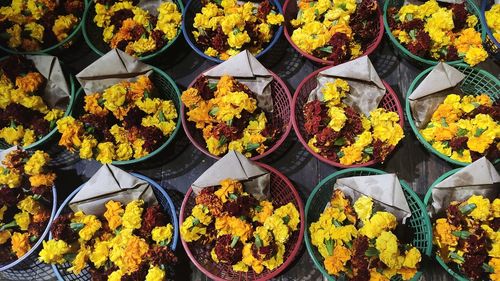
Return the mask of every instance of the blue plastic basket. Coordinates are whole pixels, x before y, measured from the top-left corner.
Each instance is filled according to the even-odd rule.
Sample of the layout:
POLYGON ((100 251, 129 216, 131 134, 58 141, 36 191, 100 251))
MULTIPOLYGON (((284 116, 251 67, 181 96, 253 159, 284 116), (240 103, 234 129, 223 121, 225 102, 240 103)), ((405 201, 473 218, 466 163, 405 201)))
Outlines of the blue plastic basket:
POLYGON ((25 255, 13 262, 6 264, 0 264, 0 280, 16 280, 20 281, 33 280, 53 280, 53 272, 50 266, 39 261, 38 258, 38 254, 41 249, 42 242, 50 231, 51 223, 55 217, 57 208, 57 194, 56 189, 53 185, 52 190, 52 208, 50 218, 46 227, 42 235, 29 251, 25 255))
MULTIPOLYGON (((170 223, 172 224, 174 233, 170 245, 171 250, 175 252, 179 237, 179 225, 175 207, 172 200, 163 188, 157 183, 148 177, 135 173, 129 173, 132 175, 147 182, 152 187, 159 204, 170 218, 170 223)), ((86 267, 78 276, 66 270, 72 266, 70 263, 65 263, 61 265, 52 265, 52 269, 58 280, 69 280, 90 281, 91 277, 90 273, 86 267)), ((55 219, 62 213, 70 211, 68 205, 71 200, 81 189, 83 185, 82 184, 66 198, 57 211, 54 218, 55 219)), ((52 233, 49 234, 49 239, 52 239, 52 233)))
MULTIPOLYGON (((203 6, 200 0, 189 0, 184 10, 182 26, 182 31, 186 41, 191 48, 199 55, 204 58, 214 62, 219 63, 224 61, 207 55, 197 46, 196 41, 192 33, 193 29, 194 18, 196 13, 200 12, 203 6)), ((280 37, 283 32, 283 26, 282 24, 274 34, 273 37, 266 47, 259 53, 254 57, 258 58, 262 56, 270 50, 278 41, 280 37)), ((270 0, 271 5, 275 6, 280 14, 284 14, 280 3, 278 0, 270 0)))
POLYGON ((500 61, 500 44, 493 35, 493 33, 489 27, 488 27, 485 15, 485 12, 490 10, 495 1, 490 0, 483 0, 481 4, 480 18, 482 26, 483 26, 487 34, 486 38, 483 42, 483 44, 485 48, 488 52, 491 57, 496 61, 500 61))

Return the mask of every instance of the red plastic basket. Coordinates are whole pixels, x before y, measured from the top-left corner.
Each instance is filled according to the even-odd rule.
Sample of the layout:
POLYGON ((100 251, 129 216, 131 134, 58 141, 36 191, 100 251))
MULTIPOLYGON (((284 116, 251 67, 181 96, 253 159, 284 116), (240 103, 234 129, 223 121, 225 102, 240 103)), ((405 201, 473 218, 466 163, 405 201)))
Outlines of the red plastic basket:
MULTIPOLYGON (((351 168, 371 166, 377 163, 377 161, 373 160, 360 164, 356 164, 347 166, 331 160, 315 152, 309 147, 305 137, 307 134, 305 131, 304 126, 303 107, 307 102, 310 92, 317 87, 317 78, 318 73, 330 67, 325 67, 312 73, 303 80, 299 85, 294 95, 292 103, 292 123, 296 134, 299 140, 306 149, 319 160, 330 165, 340 168, 351 168)), ((404 118, 402 106, 396 94, 387 82, 383 80, 382 81, 386 89, 386 93, 383 97, 379 104, 379 108, 384 108, 390 111, 397 112, 399 119, 399 123, 402 128, 404 128, 404 118)))
MULTIPOLYGON (((230 265, 215 263, 212 259, 209 252, 201 248, 190 248, 190 245, 181 238, 182 244, 188 256, 197 268, 210 278, 217 281, 228 280, 255 280, 262 281, 269 280, 276 276, 288 267, 293 261, 297 255, 301 247, 304 233, 305 221, 303 205, 299 195, 290 181, 285 176, 275 169, 267 165, 256 162, 256 164, 270 172, 271 176, 270 190, 271 200, 274 206, 281 206, 291 202, 295 205, 300 214, 300 226, 299 230, 294 232, 285 246, 284 263, 272 271, 266 269, 259 274, 250 269, 247 273, 243 272, 235 272, 230 265)), ((195 196, 190 186, 185 196, 180 211, 180 226, 195 205, 195 196)))
MULTIPOLYGON (((258 160, 270 154, 278 148, 284 141, 288 135, 291 129, 291 111, 290 109, 292 101, 291 95, 285 83, 274 73, 270 71, 273 78, 273 80, 270 84, 272 94, 273 104, 272 123, 276 128, 280 129, 280 134, 276 142, 262 154, 249 158, 252 160, 258 160)), ((203 137, 202 130, 196 128, 195 123, 187 120, 187 113, 184 104, 181 104, 181 110, 182 124, 185 132, 190 141, 198 150, 211 157, 216 159, 220 159, 220 157, 212 154, 207 150, 205 141, 203 137)), ((192 87, 195 83, 197 81, 202 78, 202 74, 199 74, 188 87, 192 87)))
MULTIPOLYGON (((299 10, 297 4, 297 0, 286 0, 286 1, 283 7, 285 23, 284 33, 286 38, 294 49, 302 55, 308 59, 320 64, 327 65, 334 65, 333 61, 324 60, 307 53, 303 51, 292 41, 291 37, 294 29, 290 21, 296 18, 299 10)), ((371 44, 367 48, 363 55, 369 55, 374 52, 379 45, 382 39, 384 32, 383 16, 379 2, 377 8, 377 12, 379 20, 379 24, 373 27, 377 30, 377 36, 371 44)))

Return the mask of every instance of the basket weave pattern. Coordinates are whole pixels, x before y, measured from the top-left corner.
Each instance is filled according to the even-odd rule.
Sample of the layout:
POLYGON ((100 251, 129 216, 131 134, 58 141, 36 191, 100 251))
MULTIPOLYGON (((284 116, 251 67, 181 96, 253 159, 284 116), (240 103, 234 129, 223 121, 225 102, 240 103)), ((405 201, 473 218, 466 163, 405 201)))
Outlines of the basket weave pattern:
POLYGON ((499 42, 494 38, 492 30, 488 27, 485 15, 485 12, 490 10, 492 6, 494 2, 495 1, 483 0, 481 4, 481 8, 480 15, 481 22, 487 34, 486 38, 483 42, 483 44, 485 48, 489 54, 495 61, 499 61, 500 59, 500 42, 499 42))

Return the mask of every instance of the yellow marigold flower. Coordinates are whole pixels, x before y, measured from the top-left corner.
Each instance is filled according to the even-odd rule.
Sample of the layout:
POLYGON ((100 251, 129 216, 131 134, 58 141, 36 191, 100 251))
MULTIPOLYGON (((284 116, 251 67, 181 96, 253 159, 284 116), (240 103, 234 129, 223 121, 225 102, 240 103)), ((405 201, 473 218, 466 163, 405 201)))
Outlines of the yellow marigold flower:
POLYGON ((128 143, 121 143, 116 146, 116 150, 115 152, 116 156, 116 160, 122 161, 123 160, 128 160, 132 158, 133 154, 132 146, 128 143))
POLYGON ((31 248, 31 246, 29 240, 29 233, 24 233, 14 232, 11 238, 12 248, 12 250, 16 255, 19 258, 25 255, 31 248))
POLYGON ((452 234, 452 232, 458 230, 454 225, 449 224, 445 218, 437 219, 434 227, 433 236, 434 243, 438 245, 439 255, 443 258, 447 258, 448 254, 448 248, 454 248, 458 243, 458 237, 452 234))
POLYGON ((30 176, 29 180, 32 187, 38 187, 43 186, 50 187, 54 185, 54 181, 56 178, 56 174, 54 173, 45 173, 47 174, 42 174, 31 176, 30 176))
POLYGON ((39 89, 43 83, 44 83, 45 79, 39 72, 29 72, 24 76, 20 76, 16 77, 16 86, 26 93, 33 93, 39 89))
POLYGON ((90 136, 85 136, 81 144, 80 151, 79 149, 79 154, 80 158, 85 159, 91 159, 93 156, 93 150, 98 144, 97 140, 94 137, 90 136))
POLYGON ((108 223, 109 228, 113 231, 119 227, 122 223, 122 216, 124 212, 124 209, 122 208, 122 204, 118 201, 109 200, 105 205, 106 209, 104 216, 106 219, 108 223))
POLYGON ((73 151, 81 146, 82 142, 80 138, 83 131, 83 125, 81 122, 77 121, 71 116, 67 116, 58 120, 56 124, 59 132, 61 133, 61 138, 59 141, 59 145, 63 146, 70 151, 73 151))
MULTIPOLYGON (((489 275, 490 279, 495 281, 500 280, 500 258, 491 258, 488 264, 489 265, 493 268, 494 268, 494 272, 489 275)), ((500 6, 499 4, 498 6, 500 6)))
POLYGON ((264 223, 264 226, 271 230, 274 236, 276 241, 279 243, 283 243, 283 244, 288 240, 290 235, 290 231, 289 229, 282 218, 278 216, 273 214, 272 216, 268 217, 264 223))
POLYGON ((474 204, 476 207, 467 215, 469 216, 476 220, 484 221, 488 220, 489 216, 490 208, 490 201, 486 198, 480 195, 472 195, 466 202, 466 204, 474 204))
POLYGON ((252 253, 252 243, 248 243, 244 245, 242 252, 242 257, 243 255, 241 262, 234 266, 233 265, 233 270, 247 272, 249 267, 251 266, 254 271, 258 274, 262 272, 264 268, 263 264, 262 266, 262 261, 254 257, 252 253))
POLYGON ((151 235, 152 233, 152 240, 159 244, 163 242, 166 245, 170 244, 171 240, 173 236, 173 226, 170 224, 165 225, 167 226, 156 227, 152 230, 151 235))
POLYGON ((259 202, 259 206, 255 208, 255 213, 252 219, 252 220, 260 223, 263 224, 267 218, 273 214, 273 208, 274 210, 272 203, 266 200, 264 200, 259 202))
POLYGON ((345 98, 347 93, 349 93, 350 89, 350 87, 346 80, 341 79, 337 79, 333 82, 331 82, 325 83, 321 91, 322 92, 324 101, 333 106, 340 104, 342 99, 345 98))
POLYGON ((78 250, 77 254, 71 263, 72 265, 71 267, 67 269, 69 273, 70 272, 77 275, 81 273, 81 272, 87 265, 87 261, 91 252, 89 247, 85 245, 80 245, 80 249, 78 250))
POLYGON ((103 99, 102 95, 99 93, 93 93, 95 94, 85 95, 84 99, 85 103, 84 108, 85 111, 98 116, 103 117, 107 115, 109 111, 105 108, 100 105, 104 100, 103 99))
POLYGON ((328 125, 331 128, 335 131, 339 132, 343 127, 347 119, 343 109, 341 107, 333 106, 328 108, 328 114, 331 119, 328 125))
POLYGON ((336 245, 333 251, 333 255, 326 258, 324 262, 325 268, 329 274, 336 276, 341 272, 343 272, 347 269, 345 269, 346 262, 350 260, 351 256, 351 254, 350 250, 340 245, 336 245))
POLYGON ((390 268, 399 269, 405 259, 399 255, 398 245, 397 238, 393 233, 387 231, 383 231, 376 239, 376 248, 379 252, 379 256, 380 260, 390 268))
POLYGON ((191 214, 193 216, 197 219, 203 224, 208 226, 212 221, 212 217, 208 208, 200 204, 193 206, 193 208, 191 214))
POLYGON ((64 111, 60 109, 55 108, 50 110, 45 114, 44 119, 50 122, 53 121, 55 121, 59 119, 64 115, 64 111))
POLYGON ((483 61, 485 61, 488 56, 488 54, 484 49, 482 46, 471 46, 465 55, 464 61, 471 66, 474 66, 483 61))
POLYGON ((119 281, 121 280, 123 275, 124 275, 124 273, 123 271, 119 269, 120 270, 116 270, 111 273, 108 277, 108 281, 119 281))
POLYGON ((470 150, 466 149, 464 149, 461 153, 459 152, 453 151, 451 156, 450 157, 451 159, 462 162, 470 163, 472 162, 472 158, 470 152, 470 150))
POLYGON ((417 264, 421 261, 421 254, 419 250, 415 247, 412 247, 411 249, 407 251, 405 255, 403 265, 401 266, 408 268, 417 268, 417 264))
POLYGON ((161 281, 165 280, 165 272, 161 268, 157 266, 152 266, 154 267, 150 267, 146 276, 146 281, 161 281))
POLYGON ((142 100, 137 100, 135 104, 143 111, 148 114, 153 114, 158 111, 159 108, 162 102, 159 98, 153 98, 155 99, 148 98, 146 98, 142 100))
POLYGON ((22 30, 20 26, 21 25, 15 24, 12 27, 7 29, 6 31, 9 36, 8 45, 11 48, 16 48, 20 46, 21 44, 21 34, 22 30))
POLYGON ((359 230, 360 234, 364 235, 371 239, 379 236, 384 231, 388 231, 393 229, 396 227, 397 223, 396 217, 392 214, 387 212, 383 212, 379 211, 372 216, 369 221, 365 223, 363 227, 359 230))
POLYGON ((156 49, 156 45, 155 41, 152 37, 148 37, 146 38, 140 38, 140 39, 129 44, 126 49, 127 53, 129 53, 137 55, 141 55, 145 53, 150 52, 156 49))
POLYGON ((7 230, 3 230, 5 231, 0 231, 0 245, 2 245, 6 243, 11 237, 11 233, 7 230))
POLYGON ((19 144, 19 142, 23 137, 25 132, 23 126, 17 126, 16 128, 10 127, 5 127, 0 130, 0 138, 3 138, 8 144, 15 145, 19 144))
POLYGON ((232 194, 241 194, 243 191, 243 187, 241 183, 239 181, 231 179, 227 178, 229 179, 222 180, 220 183, 220 188, 215 191, 214 194, 219 197, 222 201, 224 203, 229 200, 228 199, 231 193, 232 194))
POLYGON ((199 239, 206 234, 206 228, 204 227, 198 226, 201 222, 194 217, 192 216, 188 216, 184 221, 181 226, 180 231, 181 236, 186 242, 190 242, 195 241, 199 239))
POLYGON ((6 210, 7 210, 7 205, 2 205, 2 207, 0 209, 0 222, 4 221, 3 220, 4 215, 6 210))
POLYGON ((91 240, 95 233, 100 229, 102 225, 98 218, 94 215, 84 215, 80 222, 84 224, 83 228, 79 231, 79 236, 83 241, 87 241, 91 240))
POLYGON ((443 142, 437 141, 433 143, 432 146, 434 148, 439 152, 445 155, 446 156, 451 156, 451 147, 447 144, 443 142))
POLYGON ((94 244, 93 248, 94 248, 89 257, 91 262, 93 263, 96 268, 100 268, 101 267, 105 264, 108 259, 109 253, 109 246, 110 246, 108 241, 96 241, 94 244))
POLYGON ((142 139, 137 139, 133 141, 132 147, 134 151, 134 158, 138 159, 139 158, 143 157, 148 154, 150 153, 144 149, 144 145, 145 141, 142 139))
POLYGON ((267 23, 273 25, 278 25, 284 22, 284 18, 283 15, 279 14, 277 14, 272 12, 268 14, 266 18, 267 23))
MULTIPOLYGON (((491 204, 491 208, 492 216, 495 218, 499 218, 500 216, 500 199, 498 198, 496 198, 491 204)), ((0 216, 0 220, 1 222, 1 217, 3 216, 0 216)), ((1 212, 1 208, 0 210, 1 212)))
POLYGON ((226 153, 227 151, 227 145, 221 145, 219 141, 219 140, 214 137, 210 137, 210 138, 206 140, 208 151, 212 154, 217 155, 221 155, 226 153))
POLYGON ((3 167, 0 167, 0 184, 6 185, 10 188, 14 188, 18 187, 21 183, 22 178, 21 173, 20 175, 18 171, 13 170, 9 170, 3 167))
POLYGON ((342 156, 339 155, 340 159, 339 159, 341 164, 346 165, 351 165, 355 163, 359 162, 363 160, 363 147, 362 147, 355 145, 351 145, 349 146, 345 146, 341 148, 341 150, 342 156))
POLYGON ((360 219, 364 222, 368 221, 370 218, 372 214, 373 205, 373 201, 371 197, 365 196, 363 195, 355 202, 353 206, 355 211, 359 218, 360 219))
POLYGON ((177 35, 182 18, 182 16, 176 4, 172 2, 163 2, 158 8, 159 13, 158 18, 157 24, 157 28, 164 32, 168 40, 171 40, 177 35))
POLYGON ((43 241, 43 248, 39 254, 39 260, 45 263, 52 264, 61 264, 65 262, 64 255, 69 252, 70 248, 66 242, 62 240, 50 240, 46 241, 43 241))
POLYGON ((122 223, 123 227, 131 229, 137 229, 141 227, 142 216, 144 200, 134 200, 127 204, 125 211, 122 217, 122 223))
POLYGON ((107 163, 111 163, 115 157, 115 155, 116 157, 114 144, 111 142, 103 142, 105 143, 100 143, 97 145, 97 149, 98 153, 96 159, 98 161, 104 164, 107 163))
POLYGON ((26 163, 24 167, 26 174, 31 175, 35 175, 40 174, 43 170, 44 166, 50 161, 50 156, 46 153, 40 150, 37 150, 30 158, 26 163))
POLYGON ((21 211, 26 212, 32 215, 34 215, 40 212, 42 208, 42 206, 35 200, 34 200, 32 196, 28 196, 22 200, 18 202, 17 206, 21 211))
POLYGON ((297 230, 297 227, 300 222, 300 215, 298 211, 293 203, 289 203, 283 206, 282 206, 275 210, 273 215, 275 215, 282 218, 282 219, 289 228, 293 231, 297 230))
POLYGON ((29 225, 31 221, 29 213, 25 212, 21 212, 14 215, 14 219, 19 228, 24 231, 28 230, 29 225))
POLYGON ((125 103, 126 98, 127 90, 123 83, 119 83, 112 86, 103 91, 102 97, 104 100, 104 104, 103 104, 105 108, 113 112, 115 111, 125 103))
POLYGON ((74 15, 70 14, 68 15, 59 15, 57 19, 56 19, 52 28, 52 30, 56 36, 59 42, 67 38, 69 33, 77 23, 79 21, 78 20, 74 15))

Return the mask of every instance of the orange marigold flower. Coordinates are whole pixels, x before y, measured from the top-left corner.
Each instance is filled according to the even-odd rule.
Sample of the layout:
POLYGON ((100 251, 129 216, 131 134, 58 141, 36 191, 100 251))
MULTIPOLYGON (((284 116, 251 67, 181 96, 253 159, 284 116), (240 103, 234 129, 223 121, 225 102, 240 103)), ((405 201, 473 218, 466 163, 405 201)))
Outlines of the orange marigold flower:
POLYGON ((28 93, 32 93, 39 89, 40 85, 41 86, 45 79, 40 73, 36 72, 29 72, 28 74, 23 77, 20 76, 16 78, 16 86, 21 89, 25 92, 28 93))
POLYGON ((12 235, 11 240, 12 246, 12 250, 16 255, 19 258, 23 256, 23 255, 30 250, 31 246, 29 242, 29 234, 27 233, 22 233, 16 232, 12 235))
POLYGON ((86 95, 85 98, 85 103, 84 107, 85 111, 86 111, 92 114, 102 117, 106 116, 109 112, 106 108, 100 105, 99 106, 99 101, 102 97, 102 95, 98 93, 94 93, 96 94, 86 95))
POLYGON ((29 180, 32 187, 47 186, 52 186, 56 177, 56 174, 54 173, 48 173, 46 174, 41 174, 33 176, 30 177, 29 180))

